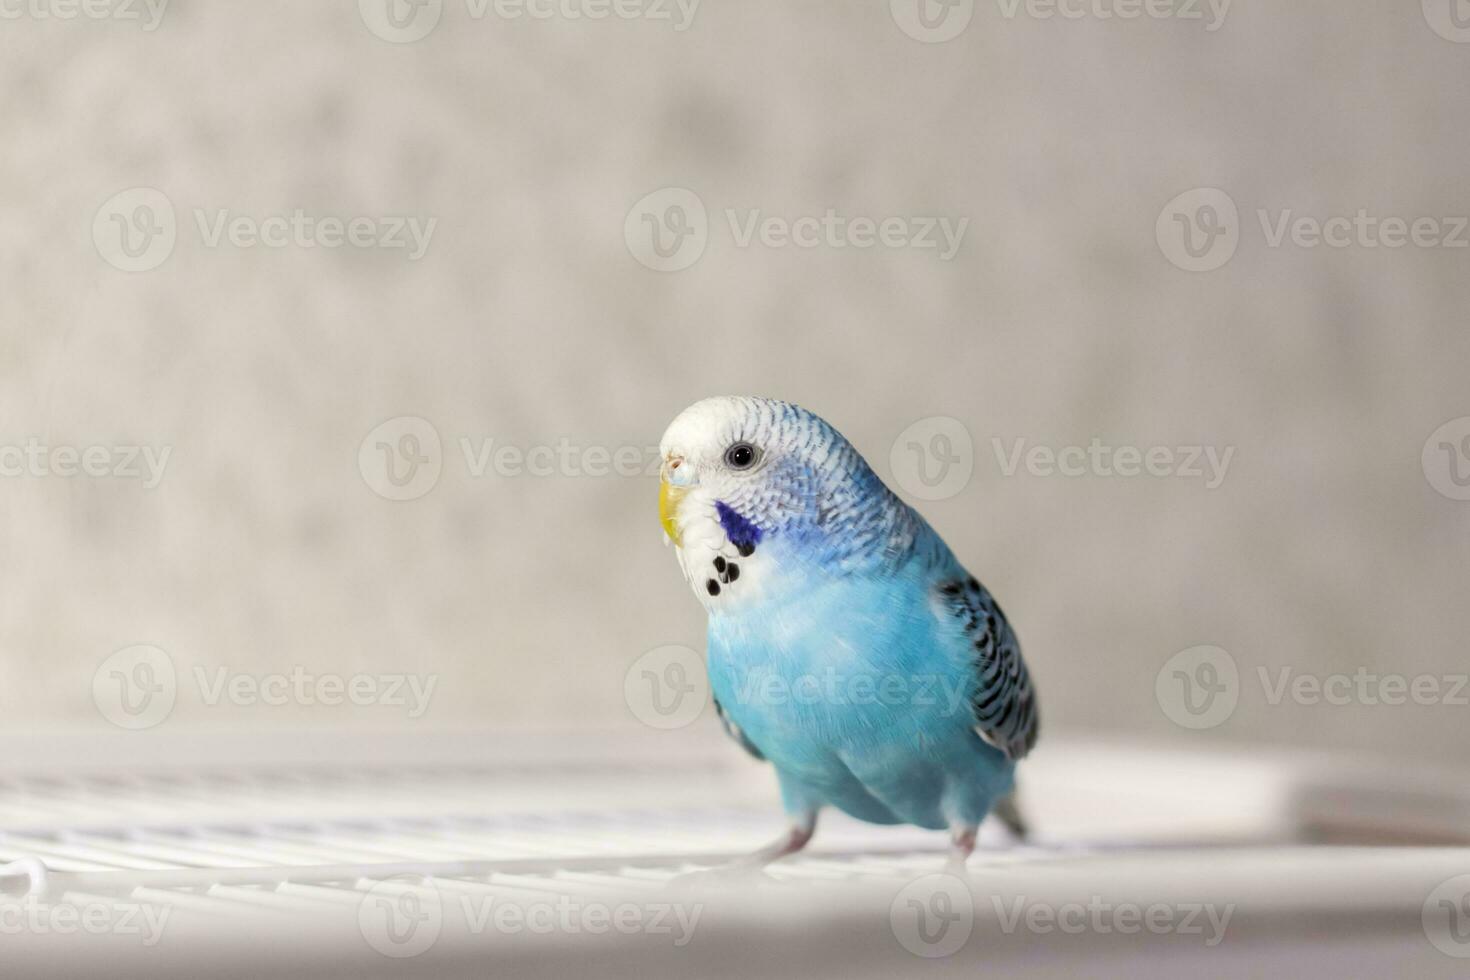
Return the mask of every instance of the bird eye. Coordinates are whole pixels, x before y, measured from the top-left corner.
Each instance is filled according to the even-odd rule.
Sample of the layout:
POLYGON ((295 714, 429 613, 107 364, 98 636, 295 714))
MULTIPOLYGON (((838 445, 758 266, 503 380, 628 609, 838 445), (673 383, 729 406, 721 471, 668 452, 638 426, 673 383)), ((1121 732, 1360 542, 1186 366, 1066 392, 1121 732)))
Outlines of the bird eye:
POLYGON ((742 442, 733 445, 726 451, 725 458, 726 462, 732 469, 741 470, 750 468, 757 460, 759 456, 758 450, 750 444, 742 442))

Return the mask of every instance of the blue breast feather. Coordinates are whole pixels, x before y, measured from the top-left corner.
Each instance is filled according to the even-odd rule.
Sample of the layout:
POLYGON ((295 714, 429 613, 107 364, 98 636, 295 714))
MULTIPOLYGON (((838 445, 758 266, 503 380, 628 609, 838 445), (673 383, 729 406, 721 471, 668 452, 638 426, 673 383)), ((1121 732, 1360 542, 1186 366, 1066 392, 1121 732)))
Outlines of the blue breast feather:
POLYGON ((914 560, 897 568, 835 576, 774 551, 779 538, 764 546, 780 578, 779 599, 768 599, 749 609, 717 613, 709 618, 709 671, 714 694, 725 714, 776 768, 788 812, 832 805, 861 819, 879 823, 907 823, 937 829, 961 823, 977 825, 994 802, 1011 789, 1014 764, 976 734, 972 701, 977 688, 973 649, 961 626, 934 608, 935 589, 942 580, 964 572, 952 558, 940 565, 914 560))

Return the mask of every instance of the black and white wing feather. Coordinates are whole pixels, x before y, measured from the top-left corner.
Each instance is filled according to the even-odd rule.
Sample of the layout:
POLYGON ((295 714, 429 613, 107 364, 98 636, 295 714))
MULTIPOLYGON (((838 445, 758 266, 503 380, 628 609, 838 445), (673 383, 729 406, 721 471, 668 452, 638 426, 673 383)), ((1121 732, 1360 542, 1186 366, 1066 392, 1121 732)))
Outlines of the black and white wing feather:
POLYGON ((985 588, 973 577, 946 581, 938 587, 943 609, 959 623, 969 644, 976 683, 971 700, 976 734, 1013 760, 1024 757, 1034 746, 1038 737, 1040 718, 1037 698, 1015 634, 999 606, 985 588))

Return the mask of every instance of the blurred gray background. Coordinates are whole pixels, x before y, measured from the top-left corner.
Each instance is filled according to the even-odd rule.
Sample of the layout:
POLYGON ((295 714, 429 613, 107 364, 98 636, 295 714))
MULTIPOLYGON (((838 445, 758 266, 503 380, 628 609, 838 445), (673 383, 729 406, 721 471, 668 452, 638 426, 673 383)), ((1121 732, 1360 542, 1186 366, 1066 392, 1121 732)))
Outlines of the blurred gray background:
POLYGON ((759 393, 796 401, 830 418, 891 482, 895 439, 932 416, 957 420, 971 441, 969 481, 919 508, 997 594, 1019 628, 1052 732, 1126 734, 1169 745, 1232 741, 1450 756, 1462 746, 1470 706, 1270 703, 1257 671, 1454 677, 1467 667, 1470 504, 1438 491, 1420 456, 1432 432, 1470 414, 1469 249, 1271 246, 1257 215, 1447 217, 1470 214, 1464 101, 1470 46, 1435 32, 1435 0, 1244 2, 1202 18, 1047 18, 982 0, 958 36, 939 44, 885 1, 708 0, 670 18, 513 18, 447 0, 427 36, 404 44, 368 0, 173 0, 157 22, 22 15, 0 22, 0 258, 0 446, 170 447, 162 480, 26 474, 0 479, 5 563, 0 601, 0 707, 11 732, 64 728, 114 731, 93 702, 93 674, 116 649, 152 643, 173 657, 181 684, 167 730, 416 726, 436 730, 640 727, 623 694, 629 664, 659 645, 703 646, 703 616, 660 538, 652 476, 473 473, 460 443, 643 450, 685 404, 714 393, 759 393), (830 208, 847 217, 933 216, 970 222, 953 260, 916 248, 740 246, 724 215, 821 216, 830 208), (439 685, 421 718, 385 705, 205 703, 194 668, 209 674, 435 674, 439 685), (427 250, 211 245, 195 217, 292 215, 437 220, 427 250), (1005 474, 994 444, 1060 447, 1235 447, 1226 479, 1005 474), (1239 708, 1204 732, 1178 727, 1157 702, 1155 679, 1170 656, 1203 643, 1223 647, 1240 667, 1239 708), (1237 253, 1213 272, 1185 272, 1155 234, 1170 200, 1196 188, 1220 188, 1239 207, 1237 253), (385 500, 359 448, 380 423, 406 416, 428 419, 441 441, 438 483, 412 501, 385 500), (694 192, 709 214, 703 254, 683 271, 655 272, 636 259, 639 201, 671 186, 694 192), (160 191, 175 210, 176 245, 154 268, 123 272, 107 238, 167 217, 138 207, 137 187, 160 191))

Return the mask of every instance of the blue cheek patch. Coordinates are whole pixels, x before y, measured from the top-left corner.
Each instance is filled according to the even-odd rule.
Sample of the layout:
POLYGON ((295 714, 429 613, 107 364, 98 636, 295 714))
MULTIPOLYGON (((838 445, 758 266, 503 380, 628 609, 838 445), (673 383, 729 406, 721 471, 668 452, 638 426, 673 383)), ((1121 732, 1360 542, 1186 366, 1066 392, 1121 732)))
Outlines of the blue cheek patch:
POLYGON ((720 523, 729 541, 744 554, 748 555, 762 539, 762 530, 720 500, 716 501, 715 505, 720 523))

